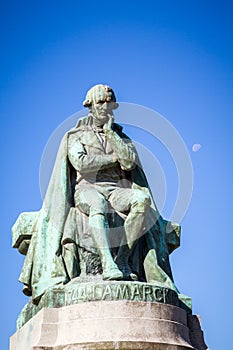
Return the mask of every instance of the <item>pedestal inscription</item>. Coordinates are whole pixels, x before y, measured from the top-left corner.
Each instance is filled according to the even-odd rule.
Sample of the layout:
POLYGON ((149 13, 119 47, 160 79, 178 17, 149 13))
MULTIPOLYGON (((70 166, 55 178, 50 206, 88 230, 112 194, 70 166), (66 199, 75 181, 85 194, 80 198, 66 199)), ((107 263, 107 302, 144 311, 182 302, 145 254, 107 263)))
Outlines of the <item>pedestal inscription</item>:
POLYGON ((39 305, 34 305, 31 300, 28 304, 26 304, 18 318, 17 323, 17 329, 19 329, 43 308, 57 308, 65 306, 93 301, 118 301, 123 300, 143 302, 156 302, 178 306, 191 313, 190 299, 185 299, 183 295, 178 295, 175 291, 153 284, 138 282, 116 281, 111 281, 107 282, 101 281, 84 282, 80 283, 80 281, 74 281, 66 285, 57 286, 56 288, 51 288, 44 294, 39 303, 39 305))
POLYGON ((75 284, 68 286, 65 290, 65 305, 69 305, 87 301, 115 300, 122 300, 143 301, 158 302, 170 304, 178 306, 179 303, 177 293, 169 289, 154 285, 145 283, 129 282, 131 283, 123 282, 113 282, 109 283, 89 283, 75 284))

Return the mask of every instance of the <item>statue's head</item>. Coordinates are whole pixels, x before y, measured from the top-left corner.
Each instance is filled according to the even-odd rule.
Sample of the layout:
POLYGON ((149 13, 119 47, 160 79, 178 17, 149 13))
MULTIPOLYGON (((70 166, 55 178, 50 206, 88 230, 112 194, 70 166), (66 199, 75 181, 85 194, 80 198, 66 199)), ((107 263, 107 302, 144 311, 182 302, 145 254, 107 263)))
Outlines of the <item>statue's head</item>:
POLYGON ((108 103, 112 110, 118 108, 118 103, 116 103, 116 98, 114 92, 110 86, 106 85, 99 84, 94 86, 87 92, 86 98, 83 103, 84 107, 89 107, 90 109, 99 105, 106 102, 108 103))
POLYGON ((110 87, 106 85, 98 84, 91 88, 87 93, 85 101, 83 103, 84 106, 89 108, 93 118, 95 125, 101 126, 103 125, 108 121, 110 117, 113 118, 113 110, 117 108, 118 108, 118 103, 116 103, 116 99, 115 95, 113 91, 110 87))

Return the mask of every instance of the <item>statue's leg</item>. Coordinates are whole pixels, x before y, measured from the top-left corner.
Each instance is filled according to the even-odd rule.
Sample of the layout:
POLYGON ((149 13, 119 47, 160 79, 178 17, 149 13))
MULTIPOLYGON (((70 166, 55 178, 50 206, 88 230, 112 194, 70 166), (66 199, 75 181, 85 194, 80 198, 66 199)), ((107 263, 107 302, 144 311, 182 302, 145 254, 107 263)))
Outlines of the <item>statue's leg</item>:
POLYGON ((146 212, 150 204, 150 198, 148 194, 140 190, 136 189, 118 189, 113 192, 113 194, 109 197, 109 201, 114 209, 121 212, 128 212, 124 225, 125 232, 126 238, 126 244, 123 243, 119 248, 117 259, 117 263, 119 267, 122 271, 125 276, 125 278, 129 277, 131 279, 137 279, 136 275, 132 273, 128 263, 129 257, 138 239, 145 231, 144 224, 146 212))
POLYGON ((108 205, 107 201, 103 194, 102 194, 94 188, 92 187, 90 188, 86 188, 83 190, 79 190, 77 195, 75 197, 76 204, 79 209, 83 212, 89 216, 89 232, 99 253, 101 261, 103 272, 103 276, 102 274, 104 280, 118 280, 123 279, 123 275, 114 262, 109 248, 109 244, 107 238, 108 226, 106 216, 108 205))
POLYGON ((66 243, 63 247, 63 254, 62 254, 69 279, 72 279, 80 275, 80 263, 77 245, 74 243, 66 243))

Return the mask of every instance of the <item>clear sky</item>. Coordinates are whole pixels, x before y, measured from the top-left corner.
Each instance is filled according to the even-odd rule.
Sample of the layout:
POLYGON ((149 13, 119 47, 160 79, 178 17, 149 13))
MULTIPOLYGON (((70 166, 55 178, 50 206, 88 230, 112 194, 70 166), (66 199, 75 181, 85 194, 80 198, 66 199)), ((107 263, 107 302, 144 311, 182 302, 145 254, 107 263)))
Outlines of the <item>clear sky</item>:
MULTIPOLYGON (((11 247, 11 228, 20 212, 39 210, 42 203, 39 184, 39 169, 43 150, 52 132, 67 118, 81 109, 86 91, 95 83, 106 83, 113 87, 119 101, 139 104, 155 110, 164 116, 182 136, 191 158, 194 175, 194 185, 191 203, 182 223, 182 236, 181 247, 171 255, 171 263, 176 284, 183 293, 192 297, 194 314, 200 314, 207 344, 211 350, 229 350, 232 346, 232 256, 233 237, 231 229, 232 209, 232 177, 233 61, 233 6, 231 1, 190 0, 162 1, 71 1, 10 1, 2 0, 0 6, 1 45, 0 68, 1 74, 0 85, 1 135, 0 141, 1 159, 1 313, 0 349, 7 350, 9 336, 15 332, 15 321, 27 299, 22 293, 18 279, 24 257, 11 247), (196 152, 191 151, 194 144, 200 144, 201 148, 196 152)), ((162 165, 168 184, 167 188, 168 194, 177 192, 177 173, 172 181, 166 165, 162 165)), ((163 151, 156 142, 149 145, 145 138, 145 142, 158 159, 163 151)), ((143 135, 129 128, 130 136, 143 142, 143 135)), ((163 214, 169 220, 169 202, 163 214)))

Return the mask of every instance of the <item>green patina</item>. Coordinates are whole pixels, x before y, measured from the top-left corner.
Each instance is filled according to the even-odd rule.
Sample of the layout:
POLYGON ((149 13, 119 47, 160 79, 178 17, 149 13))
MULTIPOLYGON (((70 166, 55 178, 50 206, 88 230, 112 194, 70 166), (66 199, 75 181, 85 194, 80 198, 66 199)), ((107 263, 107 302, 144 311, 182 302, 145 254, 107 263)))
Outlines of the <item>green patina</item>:
POLYGON ((60 145, 44 201, 40 211, 20 214, 13 228, 13 246, 26 256, 20 279, 24 286, 24 293, 31 296, 31 300, 22 313, 24 321, 44 306, 50 307, 66 305, 69 292, 78 303, 82 299, 79 295, 83 289, 84 301, 93 300, 90 296, 98 290, 97 280, 89 290, 89 276, 98 276, 101 280, 99 291, 102 300, 116 300, 126 295, 129 300, 146 300, 157 303, 159 292, 163 302, 183 307, 189 312, 191 307, 189 298, 180 295, 174 283, 169 260, 169 254, 180 245, 180 225, 164 220, 156 207, 136 150, 132 141, 123 131, 122 127, 114 122, 113 110, 118 107, 114 92, 106 85, 97 85, 88 92, 84 105, 90 109, 88 116, 80 119, 75 127, 65 134, 60 145), (165 290, 172 292, 174 302, 164 295, 165 290), (123 281, 108 285, 103 290, 103 283, 114 283, 111 281, 123 281), (155 297, 156 286, 160 288, 155 297), (72 281, 76 281, 72 287, 72 281), (119 287, 123 283, 123 289, 119 287))

